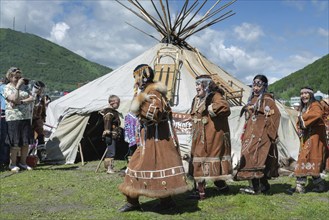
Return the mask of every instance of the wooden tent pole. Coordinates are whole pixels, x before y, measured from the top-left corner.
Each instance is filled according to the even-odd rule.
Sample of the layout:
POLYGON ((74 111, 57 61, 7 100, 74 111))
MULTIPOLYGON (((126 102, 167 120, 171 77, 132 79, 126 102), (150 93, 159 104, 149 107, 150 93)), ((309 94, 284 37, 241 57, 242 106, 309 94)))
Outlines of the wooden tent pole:
POLYGON ((95 173, 97 173, 99 169, 101 164, 105 157, 108 150, 108 148, 106 148, 103 155, 98 164, 96 168, 95 173))
POLYGON ((84 159, 82 150, 82 146, 80 142, 79 144, 79 148, 81 160, 82 166, 86 165, 84 163, 84 159))

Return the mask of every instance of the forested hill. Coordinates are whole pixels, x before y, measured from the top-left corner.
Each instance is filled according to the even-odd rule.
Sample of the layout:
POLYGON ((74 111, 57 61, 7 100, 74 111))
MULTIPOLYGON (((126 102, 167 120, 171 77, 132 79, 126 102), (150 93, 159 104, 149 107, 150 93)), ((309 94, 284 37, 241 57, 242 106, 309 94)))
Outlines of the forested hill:
POLYGON ((304 86, 309 86, 313 88, 315 92, 319 90, 324 93, 328 95, 329 83, 329 54, 328 54, 309 65, 308 65, 302 69, 295 72, 277 81, 269 86, 269 90, 274 93, 276 98, 286 99, 287 100, 294 96, 299 96, 300 88, 304 86))
POLYGON ((7 70, 12 66, 19 67, 23 72, 24 77, 34 80, 40 80, 46 83, 48 89, 52 91, 55 90, 61 91, 66 90, 70 91, 76 89, 79 85, 95 79, 112 71, 112 69, 87 60, 63 47, 55 44, 47 40, 32 34, 19 32, 9 29, 0 28, 0 66, 1 76, 4 76, 7 70))

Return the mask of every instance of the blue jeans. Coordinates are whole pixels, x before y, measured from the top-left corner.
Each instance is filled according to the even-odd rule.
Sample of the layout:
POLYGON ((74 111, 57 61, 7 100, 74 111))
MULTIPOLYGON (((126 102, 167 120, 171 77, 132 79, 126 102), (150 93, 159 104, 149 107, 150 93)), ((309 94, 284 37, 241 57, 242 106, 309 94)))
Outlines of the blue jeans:
POLYGON ((9 164, 10 158, 9 160, 10 150, 9 145, 5 143, 5 140, 7 136, 7 123, 4 117, 1 117, 0 132, 0 164, 9 164))
POLYGON ((107 137, 106 136, 105 141, 107 147, 107 151, 105 159, 106 158, 114 158, 116 153, 116 140, 115 140, 111 138, 107 137))

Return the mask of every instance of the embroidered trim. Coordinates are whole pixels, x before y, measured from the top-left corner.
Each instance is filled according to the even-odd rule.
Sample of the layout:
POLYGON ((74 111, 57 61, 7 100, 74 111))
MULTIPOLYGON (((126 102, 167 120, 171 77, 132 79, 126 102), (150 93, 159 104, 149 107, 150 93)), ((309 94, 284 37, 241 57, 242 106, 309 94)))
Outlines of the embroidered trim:
POLYGON ((146 118, 150 120, 154 120, 154 116, 156 113, 156 108, 158 107, 154 106, 156 105, 150 104, 148 110, 146 114, 146 118))
POLYGON ((159 179, 164 178, 181 175, 181 174, 185 174, 185 172, 183 166, 176 166, 178 167, 174 167, 160 170, 152 171, 139 171, 133 170, 128 167, 126 170, 126 175, 127 175, 133 178, 150 179, 159 179))
POLYGON ((215 117, 216 115, 213 109, 212 104, 208 106, 208 110, 209 114, 211 117, 215 117))
POLYGON ((222 157, 195 157, 193 158, 193 162, 209 162, 224 161, 230 161, 232 160, 231 156, 224 156, 222 157))

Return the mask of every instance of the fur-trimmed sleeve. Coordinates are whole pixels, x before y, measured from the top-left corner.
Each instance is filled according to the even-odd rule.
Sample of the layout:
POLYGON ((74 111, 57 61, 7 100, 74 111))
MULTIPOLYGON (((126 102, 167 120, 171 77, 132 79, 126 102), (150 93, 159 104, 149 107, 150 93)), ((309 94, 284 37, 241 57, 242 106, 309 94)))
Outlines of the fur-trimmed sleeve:
POLYGON ((164 111, 164 103, 165 105, 162 95, 157 91, 150 91, 147 96, 147 98, 145 102, 141 105, 140 114, 140 118, 141 116, 142 120, 150 122, 158 122, 162 119, 162 115, 164 111))
POLYGON ((138 115, 141 119, 142 120, 148 122, 158 122, 162 120, 163 113, 167 111, 170 108, 167 103, 166 96, 167 89, 165 85, 161 83, 152 83, 146 87, 146 89, 135 97, 130 108, 131 112, 132 112, 136 115, 138 115))
POLYGON ((265 97, 264 100, 264 114, 268 114, 266 124, 267 129, 267 133, 270 138, 270 139, 274 140, 277 138, 278 134, 278 129, 279 127, 281 114, 275 102, 276 101, 271 98, 265 97))
POLYGON ((114 115, 111 111, 107 111, 103 116, 104 124, 104 131, 110 131, 112 130, 112 126, 114 115))
POLYGON ((300 128, 305 129, 310 126, 315 122, 320 119, 321 119, 324 113, 323 109, 319 102, 313 102, 307 110, 306 112, 299 116, 299 124, 300 128))
POLYGON ((208 107, 208 111, 210 116, 213 117, 218 116, 222 116, 227 117, 231 114, 229 104, 223 97, 221 94, 216 92, 213 97, 212 100, 212 101, 208 107))

